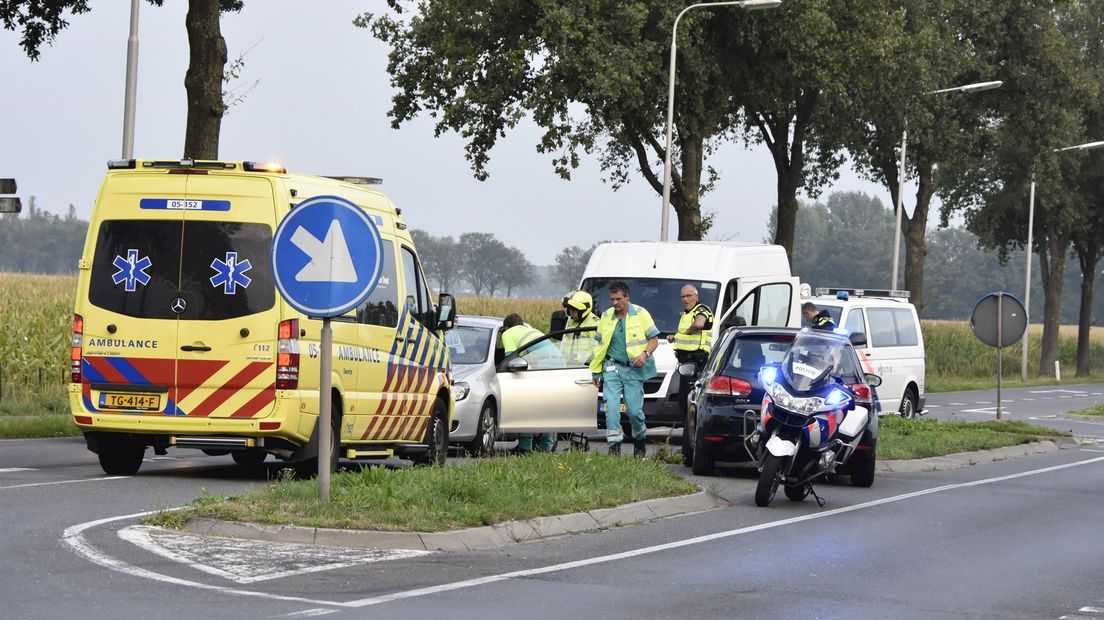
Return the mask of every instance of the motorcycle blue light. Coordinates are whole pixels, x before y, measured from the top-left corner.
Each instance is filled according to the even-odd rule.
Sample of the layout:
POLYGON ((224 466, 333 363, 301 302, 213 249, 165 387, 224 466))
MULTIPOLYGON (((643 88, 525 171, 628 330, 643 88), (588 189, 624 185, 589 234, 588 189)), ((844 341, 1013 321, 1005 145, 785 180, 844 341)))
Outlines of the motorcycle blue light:
POLYGON ((761 367, 759 374, 760 380, 763 385, 768 385, 774 383, 777 379, 777 367, 772 366, 761 367))
POLYGON ((842 403, 847 399, 847 395, 839 389, 833 389, 823 403, 830 406, 838 405, 842 403))

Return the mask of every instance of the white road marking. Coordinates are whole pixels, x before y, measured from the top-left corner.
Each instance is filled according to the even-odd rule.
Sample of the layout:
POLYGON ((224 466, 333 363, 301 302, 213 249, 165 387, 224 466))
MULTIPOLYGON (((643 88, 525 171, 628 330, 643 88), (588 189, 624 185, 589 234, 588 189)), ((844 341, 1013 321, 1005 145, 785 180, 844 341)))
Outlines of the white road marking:
POLYGON ((228 594, 348 608, 357 608, 463 589, 523 577, 552 573, 646 555, 712 541, 867 509, 943 492, 991 484, 1103 462, 1103 456, 1080 461, 997 477, 940 486, 839 508, 681 540, 593 558, 488 576, 345 602, 316 600, 212 585, 176 578, 137 567, 102 553, 90 545, 84 538, 84 532, 91 528, 118 521, 143 517, 157 511, 151 511, 101 519, 71 526, 62 533, 62 541, 71 547, 74 552, 96 564, 128 575, 228 594))
POLYGON ((10 467, 12 468, 0 468, 0 473, 8 473, 30 471, 37 471, 37 469, 35 468, 10 467))
POLYGON ((991 403, 991 401, 976 401, 975 404, 984 405, 992 404, 991 403))
POLYGON ((326 608, 315 608, 296 612, 294 612, 278 616, 282 618, 298 618, 318 616, 337 612, 339 610, 326 608))
POLYGON ((1104 453, 1104 450, 1098 450, 1087 448, 1081 448, 1080 451, 1087 452, 1100 453, 1104 453))
POLYGON ((1035 400, 1036 399, 1030 398, 1023 398, 1022 401, 1027 402, 1031 402, 1035 400))
POLYGON ((967 403, 953 402, 952 403, 948 403, 949 406, 965 406, 966 404, 967 403))
POLYGON ((107 476, 107 477, 84 479, 69 480, 46 482, 20 484, 16 485, 0 486, 0 490, 23 488, 43 486, 63 484, 68 484, 88 482, 97 482, 124 479, 129 478, 129 476, 107 476))
POLYGON ((1030 393, 1037 394, 1061 393, 1065 393, 1081 395, 1087 394, 1087 392, 1079 390, 1055 389, 1051 389, 1049 390, 1030 390, 1030 393))
POLYGON ((428 555, 432 552, 422 550, 358 549, 327 547, 306 544, 266 542, 190 534, 136 524, 118 531, 119 537, 147 551, 204 572, 244 584, 358 565, 366 563, 428 555))
POLYGON ((1079 612, 1094 613, 1104 613, 1104 608, 1090 606, 1086 606, 1079 609, 1079 612))
POLYGON ((929 409, 939 408, 942 406, 940 405, 928 404, 930 405, 926 405, 926 408, 929 409))

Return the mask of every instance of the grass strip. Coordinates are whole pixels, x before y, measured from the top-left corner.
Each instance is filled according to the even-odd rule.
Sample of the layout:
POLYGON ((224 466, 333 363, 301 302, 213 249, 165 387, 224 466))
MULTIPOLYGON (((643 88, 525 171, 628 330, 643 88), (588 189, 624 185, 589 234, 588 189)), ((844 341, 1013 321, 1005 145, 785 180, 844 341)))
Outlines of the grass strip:
POLYGON ((1068 412, 1070 415, 1089 416, 1104 416, 1104 404, 1091 407, 1090 409, 1072 411, 1068 412))
POLYGON ((279 479, 266 489, 241 496, 209 496, 198 498, 187 510, 150 516, 146 522, 166 526, 180 526, 188 517, 206 517, 237 521, 348 529, 432 532, 611 507, 635 501, 698 492, 697 486, 668 471, 665 465, 655 460, 621 458, 575 451, 530 456, 481 459, 465 465, 402 468, 366 467, 358 471, 334 473, 331 482, 330 503, 320 503, 316 480, 279 479))
POLYGON ((81 433, 74 423, 71 415, 11 416, 0 416, 0 438, 8 439, 43 438, 76 436, 81 433))
POLYGON ((881 420, 877 449, 878 460, 915 459, 1019 445, 1061 436, 1069 436, 1069 433, 1016 421, 989 421, 977 423, 928 419, 922 420, 908 420, 895 416, 887 416, 881 420))

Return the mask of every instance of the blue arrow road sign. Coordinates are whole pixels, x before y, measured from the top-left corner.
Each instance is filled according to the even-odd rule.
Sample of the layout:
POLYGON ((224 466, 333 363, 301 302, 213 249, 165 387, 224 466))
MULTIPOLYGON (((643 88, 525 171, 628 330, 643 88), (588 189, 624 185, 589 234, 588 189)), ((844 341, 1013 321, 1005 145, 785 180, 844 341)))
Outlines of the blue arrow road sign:
POLYGON ((273 238, 271 263, 277 288, 292 307, 310 316, 317 317, 338 316, 358 306, 369 296, 379 280, 382 263, 382 244, 380 234, 371 216, 348 200, 335 196, 317 196, 304 201, 292 209, 278 225, 273 238))

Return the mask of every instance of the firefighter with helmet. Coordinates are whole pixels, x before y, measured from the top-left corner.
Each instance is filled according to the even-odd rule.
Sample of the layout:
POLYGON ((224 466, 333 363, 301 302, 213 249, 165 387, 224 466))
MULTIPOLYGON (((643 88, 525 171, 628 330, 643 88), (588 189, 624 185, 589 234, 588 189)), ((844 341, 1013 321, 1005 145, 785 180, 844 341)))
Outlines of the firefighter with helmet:
MULTIPOLYGON (((562 300, 562 305, 568 318, 565 329, 569 330, 580 328, 593 328, 599 323, 599 317, 594 313, 592 296, 587 292, 582 290, 575 290, 564 296, 562 300)), ((570 365, 587 364, 595 344, 594 339, 596 331, 592 329, 570 334, 565 334, 561 342, 561 352, 570 365)))

